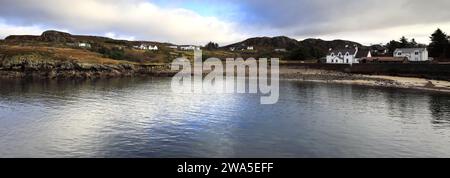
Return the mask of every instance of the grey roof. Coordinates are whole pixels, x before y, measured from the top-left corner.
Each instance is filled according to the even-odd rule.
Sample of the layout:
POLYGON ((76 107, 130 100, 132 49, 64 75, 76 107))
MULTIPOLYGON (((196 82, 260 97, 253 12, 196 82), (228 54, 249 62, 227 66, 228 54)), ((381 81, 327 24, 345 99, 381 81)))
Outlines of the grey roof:
POLYGON ((422 52, 426 50, 426 48, 397 48, 395 51, 395 53, 399 51, 406 53, 411 53, 417 51, 422 52))
MULTIPOLYGON (((354 55, 356 51, 356 49, 354 48, 345 48, 343 49, 339 49, 331 50, 329 53, 329 54, 334 53, 336 55, 338 55, 340 52, 343 56, 344 55, 348 52, 350 55, 354 55)), ((369 50, 365 49, 358 49, 358 51, 355 57, 358 58, 367 57, 367 56, 369 52, 369 50)))
POLYGON ((367 57, 369 52, 371 51, 367 49, 359 49, 358 52, 355 57, 358 58, 367 57))
POLYGON ((346 48, 342 49, 334 49, 329 52, 329 54, 334 53, 336 55, 340 53, 343 55, 345 55, 347 52, 352 55, 356 52, 356 49, 354 48, 346 48))

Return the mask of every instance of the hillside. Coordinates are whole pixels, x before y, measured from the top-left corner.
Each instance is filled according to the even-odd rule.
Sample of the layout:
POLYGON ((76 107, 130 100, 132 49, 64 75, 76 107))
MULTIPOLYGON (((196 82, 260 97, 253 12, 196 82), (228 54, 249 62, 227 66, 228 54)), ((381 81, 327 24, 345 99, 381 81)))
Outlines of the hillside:
POLYGON ((257 48, 293 48, 297 47, 299 44, 298 40, 293 39, 283 36, 279 36, 277 37, 272 37, 274 38, 268 37, 260 37, 250 38, 240 42, 225 46, 224 48, 236 47, 247 46, 254 46, 257 48))
POLYGON ((297 60, 320 59, 326 55, 330 48, 341 48, 357 46, 361 48, 370 48, 359 43, 350 41, 343 40, 339 40, 327 41, 319 39, 306 39, 302 41, 298 41, 294 39, 283 36, 276 37, 262 37, 250 38, 240 42, 225 46, 221 49, 225 50, 233 48, 241 49, 245 49, 246 47, 251 46, 255 48, 254 54, 258 57, 259 56, 272 57, 277 57, 286 60, 297 60), (285 49, 285 52, 276 52, 275 49, 285 49))

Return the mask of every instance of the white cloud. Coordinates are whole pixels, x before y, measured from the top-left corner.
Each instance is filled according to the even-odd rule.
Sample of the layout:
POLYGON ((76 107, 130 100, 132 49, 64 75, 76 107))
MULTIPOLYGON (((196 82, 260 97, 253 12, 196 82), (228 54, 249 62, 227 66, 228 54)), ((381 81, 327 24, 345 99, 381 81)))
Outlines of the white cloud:
POLYGON ((8 25, 0 22, 0 39, 3 39, 12 34, 21 35, 37 35, 41 34, 43 30, 38 26, 20 27, 8 25))
MULTIPOLYGON (((41 27, 45 24, 45 27, 70 29, 71 33, 96 34, 108 34, 122 38, 134 37, 141 40, 154 40, 166 42, 203 44, 211 40, 221 43, 228 43, 238 39, 242 38, 237 29, 234 23, 222 21, 214 17, 205 17, 189 10, 178 8, 164 9, 144 0, 79 0, 75 2, 68 0, 15 0, 17 1, 0 2, 0 13, 5 19, 9 18, 13 19, 11 23, 17 21, 16 28, 28 28, 33 29, 37 26, 41 27)), ((8 25, 12 27, 15 25, 8 25)))

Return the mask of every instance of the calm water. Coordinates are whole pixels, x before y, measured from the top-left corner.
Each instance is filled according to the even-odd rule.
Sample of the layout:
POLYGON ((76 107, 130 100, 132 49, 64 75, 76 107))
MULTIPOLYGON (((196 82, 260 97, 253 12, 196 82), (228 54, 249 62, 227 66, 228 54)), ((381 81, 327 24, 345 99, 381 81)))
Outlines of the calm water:
POLYGON ((119 79, 82 82, 68 81, 64 82, 50 81, 44 82, 0 81, 0 157, 450 157, 450 95, 423 92, 410 90, 375 88, 345 85, 332 85, 286 81, 281 83, 279 104, 273 105, 260 105, 258 95, 226 94, 217 95, 185 94, 175 94, 170 91, 170 79, 162 78, 151 78, 147 79, 119 79))

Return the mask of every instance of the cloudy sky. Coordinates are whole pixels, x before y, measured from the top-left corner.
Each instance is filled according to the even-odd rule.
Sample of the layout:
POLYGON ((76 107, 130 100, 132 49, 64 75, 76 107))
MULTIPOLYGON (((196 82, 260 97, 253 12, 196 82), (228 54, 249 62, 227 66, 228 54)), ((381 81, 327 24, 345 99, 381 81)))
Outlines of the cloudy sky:
POLYGON ((44 31, 50 29, 65 31, 75 34, 101 35, 119 39, 142 40, 150 40, 183 44, 203 44, 210 41, 226 44, 257 36, 277 36, 284 35, 301 40, 307 38, 320 38, 328 40, 337 39, 344 39, 356 41, 367 44, 385 43, 392 39, 397 39, 404 35, 408 38, 414 38, 420 43, 429 43, 429 35, 438 27, 450 34, 450 0, 297 0, 146 0, 0 0, 0 39, 12 34, 40 34, 44 31))

